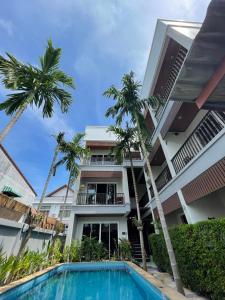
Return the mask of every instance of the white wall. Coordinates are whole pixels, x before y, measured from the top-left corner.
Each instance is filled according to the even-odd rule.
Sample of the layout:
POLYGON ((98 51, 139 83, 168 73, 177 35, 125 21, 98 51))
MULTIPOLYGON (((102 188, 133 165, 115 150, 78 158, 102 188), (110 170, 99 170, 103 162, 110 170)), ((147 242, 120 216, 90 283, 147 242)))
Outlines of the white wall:
POLYGON ((218 218, 219 217, 225 217, 225 188, 221 189, 195 201, 188 205, 189 209, 190 209, 191 217, 194 223, 205 220, 212 217, 218 218))
POLYGON ((176 225, 182 224, 180 216, 182 214, 184 214, 182 208, 178 209, 174 211, 169 214, 168 213, 165 217, 168 228, 169 227, 176 225))
POLYGON ((77 220, 77 224, 74 236, 73 238, 77 240, 81 240, 82 239, 83 225, 85 223, 117 223, 118 225, 118 238, 124 238, 128 239, 128 234, 127 221, 126 217, 118 216, 112 216, 114 217, 108 216, 110 217, 78 217, 77 220), (121 233, 126 233, 125 235, 121 233))
MULTIPOLYGON (((21 232, 23 225, 22 223, 18 223, 14 221, 4 219, 0 219, 0 244, 3 248, 3 252, 8 256, 13 255, 17 255, 24 234, 21 232)), ((44 251, 47 249, 48 241, 49 241, 51 237, 52 231, 44 229, 35 229, 32 233, 30 238, 27 244, 27 246, 30 250, 37 251, 44 251)))
POLYGON ((117 140, 116 136, 112 133, 111 132, 107 132, 108 128, 108 126, 87 126, 85 129, 85 137, 84 139, 88 141, 115 141, 117 140))
POLYGON ((4 186, 8 186, 12 188, 15 192, 21 195, 22 196, 17 198, 17 201, 23 202, 25 204, 30 205, 34 202, 35 194, 27 183, 22 176, 18 171, 11 161, 3 151, 0 146, 0 191, 2 191, 4 187, 4 186))

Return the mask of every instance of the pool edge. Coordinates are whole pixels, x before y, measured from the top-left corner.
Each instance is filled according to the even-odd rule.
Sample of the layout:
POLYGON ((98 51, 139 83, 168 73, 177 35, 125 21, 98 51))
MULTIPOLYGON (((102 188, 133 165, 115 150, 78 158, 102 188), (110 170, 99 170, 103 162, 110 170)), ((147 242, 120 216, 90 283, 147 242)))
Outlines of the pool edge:
POLYGON ((158 289, 167 297, 171 300, 187 300, 187 298, 186 297, 175 290, 171 288, 164 285, 161 281, 157 279, 152 275, 147 272, 137 265, 132 262, 128 261, 125 261, 126 265, 127 264, 133 269, 142 277, 152 285, 156 287, 158 289))

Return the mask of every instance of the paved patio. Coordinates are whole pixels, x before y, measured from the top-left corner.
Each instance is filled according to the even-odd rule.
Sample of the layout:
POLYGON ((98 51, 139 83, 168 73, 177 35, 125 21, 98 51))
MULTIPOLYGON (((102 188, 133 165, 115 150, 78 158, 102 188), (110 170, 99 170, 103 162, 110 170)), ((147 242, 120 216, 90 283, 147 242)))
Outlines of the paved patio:
MULTIPOLYGON (((163 273, 158 271, 156 265, 152 262, 150 263, 148 263, 148 273, 149 273, 159 280, 165 285, 171 288, 175 289, 175 284, 173 280, 171 275, 167 273, 163 273)), ((185 288, 185 295, 187 299, 192 300, 209 300, 209 299, 198 295, 190 290, 185 288)))

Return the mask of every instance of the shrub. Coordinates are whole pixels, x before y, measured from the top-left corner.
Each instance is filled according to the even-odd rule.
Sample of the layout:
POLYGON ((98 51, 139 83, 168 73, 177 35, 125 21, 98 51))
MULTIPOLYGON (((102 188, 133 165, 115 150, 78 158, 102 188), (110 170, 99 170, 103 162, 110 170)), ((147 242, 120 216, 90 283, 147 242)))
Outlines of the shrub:
MULTIPOLYGON (((169 230, 182 280, 185 286, 200 294, 207 296, 211 299, 220 300, 225 299, 225 219, 214 220, 206 221, 191 225, 180 225, 169 230)), ((160 270, 171 273, 171 269, 164 239, 162 234, 157 235, 153 233, 149 238, 153 253, 153 257, 160 270)))
POLYGON ((120 239, 118 249, 119 247, 119 258, 122 260, 131 260, 132 258, 131 249, 131 245, 129 241, 130 240, 128 240, 124 238, 125 239, 120 239))
POLYGON ((64 262, 76 262, 80 261, 80 252, 81 246, 79 241, 72 241, 70 247, 69 245, 65 246, 63 254, 63 258, 64 262))
POLYGON ((95 238, 87 237, 83 237, 83 241, 81 243, 80 252, 81 260, 84 261, 98 261, 107 258, 108 254, 107 251, 102 243, 99 243, 95 238))

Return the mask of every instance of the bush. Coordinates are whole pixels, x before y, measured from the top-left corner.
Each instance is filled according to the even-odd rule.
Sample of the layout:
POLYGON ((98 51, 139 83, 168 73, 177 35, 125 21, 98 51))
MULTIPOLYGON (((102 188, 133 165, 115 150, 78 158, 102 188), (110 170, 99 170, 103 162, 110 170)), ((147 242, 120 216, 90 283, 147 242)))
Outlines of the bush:
POLYGON ((80 252, 81 246, 79 241, 72 241, 70 247, 69 245, 65 246, 63 253, 63 261, 66 262, 76 262, 80 261, 80 252))
MULTIPOLYGON (((206 221, 191 225, 180 225, 169 230, 177 261, 182 280, 185 286, 196 292, 206 296, 211 299, 220 300, 225 299, 225 219, 218 219, 216 220, 206 221)), ((171 273, 171 269, 164 239, 162 234, 152 234, 149 238, 150 244, 152 248, 153 256, 155 262, 161 271, 165 271, 171 273)))
POLYGON ((83 241, 81 243, 80 252, 81 260, 84 261, 97 261, 108 258, 108 254, 107 251, 102 243, 99 243, 95 238, 87 237, 83 237, 83 241))
POLYGON ((132 258, 131 250, 131 246, 130 242, 126 239, 120 239, 119 244, 119 256, 120 260, 131 260, 132 258))

